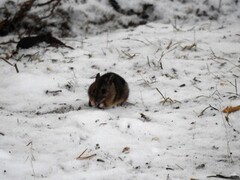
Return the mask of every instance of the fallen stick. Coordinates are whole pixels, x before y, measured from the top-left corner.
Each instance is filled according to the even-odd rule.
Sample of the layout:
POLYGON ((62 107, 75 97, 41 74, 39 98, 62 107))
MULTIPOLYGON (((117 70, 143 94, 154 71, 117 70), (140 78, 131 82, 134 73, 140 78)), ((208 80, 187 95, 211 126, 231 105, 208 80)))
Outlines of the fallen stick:
POLYGON ((5 62, 11 66, 13 66, 15 69, 18 74, 19 72, 19 70, 16 63, 14 64, 10 63, 9 61, 4 58, 0 57, 0 59, 1 59, 5 62))
POLYGON ((235 112, 240 110, 240 105, 238 106, 236 106, 232 107, 234 106, 229 106, 224 109, 223 112, 226 113, 231 114, 229 113, 235 112))
POLYGON ((240 177, 238 176, 225 176, 217 174, 217 175, 206 176, 208 177, 206 178, 216 178, 229 179, 236 180, 240 180, 240 177))

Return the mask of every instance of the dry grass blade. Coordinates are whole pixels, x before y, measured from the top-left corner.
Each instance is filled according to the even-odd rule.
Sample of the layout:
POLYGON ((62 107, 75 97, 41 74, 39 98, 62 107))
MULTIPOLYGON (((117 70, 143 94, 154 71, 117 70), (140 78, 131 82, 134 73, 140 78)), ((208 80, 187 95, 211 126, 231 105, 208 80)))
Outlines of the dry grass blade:
POLYGON ((86 149, 75 159, 77 159, 81 158, 81 156, 88 150, 86 149))
POLYGON ((121 50, 122 53, 127 57, 129 58, 127 59, 132 59, 136 56, 135 52, 134 54, 131 54, 125 51, 121 50))
POLYGON ((188 50, 193 50, 191 49, 196 48, 196 43, 192 43, 194 44, 184 46, 182 49, 183 51, 188 50))
POLYGON ((78 160, 82 160, 89 159, 95 156, 97 155, 95 154, 94 154, 86 156, 83 157, 83 154, 88 150, 86 149, 75 159, 78 160))
POLYGON ((172 104, 180 101, 174 100, 173 100, 169 97, 164 96, 158 88, 156 88, 156 89, 162 97, 164 99, 160 102, 164 105, 165 103, 169 103, 172 104))
POLYGON ((170 47, 172 46, 172 40, 171 40, 166 48, 167 50, 171 48, 170 47))
POLYGON ((210 108, 218 111, 218 109, 210 105, 208 107, 204 108, 198 116, 199 117, 203 116, 205 111, 210 108))
POLYGON ((98 154, 94 154, 87 156, 78 158, 77 160, 82 160, 89 159, 96 156, 98 154))
POLYGON ((124 38, 121 40, 128 40, 140 42, 147 46, 151 44, 153 43, 151 42, 147 40, 145 40, 149 43, 147 43, 141 40, 129 38, 128 36, 128 38, 124 38))
MULTIPOLYGON (((211 51, 212 59, 215 60, 215 59, 222 60, 226 61, 238 68, 240 68, 240 65, 237 65, 230 60, 219 56, 217 55, 216 54, 212 49, 210 49, 211 51)), ((216 62, 218 62, 217 60, 216 62)))

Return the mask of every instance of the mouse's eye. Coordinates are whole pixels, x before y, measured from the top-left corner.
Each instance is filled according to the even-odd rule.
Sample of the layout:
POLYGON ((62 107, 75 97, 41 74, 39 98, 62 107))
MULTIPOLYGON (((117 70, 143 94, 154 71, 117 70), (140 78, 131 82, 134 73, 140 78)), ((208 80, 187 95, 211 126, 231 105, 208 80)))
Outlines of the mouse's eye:
POLYGON ((106 94, 106 89, 103 89, 101 90, 102 94, 106 94))

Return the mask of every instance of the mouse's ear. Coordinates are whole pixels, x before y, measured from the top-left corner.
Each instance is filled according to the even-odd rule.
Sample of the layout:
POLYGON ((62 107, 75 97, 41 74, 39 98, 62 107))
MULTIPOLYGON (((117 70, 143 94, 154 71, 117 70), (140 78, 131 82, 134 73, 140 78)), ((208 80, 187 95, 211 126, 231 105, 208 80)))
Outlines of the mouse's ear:
POLYGON ((98 80, 100 77, 100 73, 98 73, 95 78, 95 80, 98 80))

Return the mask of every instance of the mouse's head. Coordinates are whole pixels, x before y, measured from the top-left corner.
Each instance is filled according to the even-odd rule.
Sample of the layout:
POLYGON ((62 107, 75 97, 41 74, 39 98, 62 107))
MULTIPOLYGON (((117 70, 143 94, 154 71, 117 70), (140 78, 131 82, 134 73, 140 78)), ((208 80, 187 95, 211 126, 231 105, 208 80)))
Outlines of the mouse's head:
POLYGON ((96 76, 95 80, 90 86, 88 90, 89 102, 89 106, 94 106, 99 108, 103 108, 106 106, 105 101, 107 101, 110 99, 114 98, 115 92, 116 94, 113 81, 113 75, 107 76, 100 76, 99 72, 96 76))

